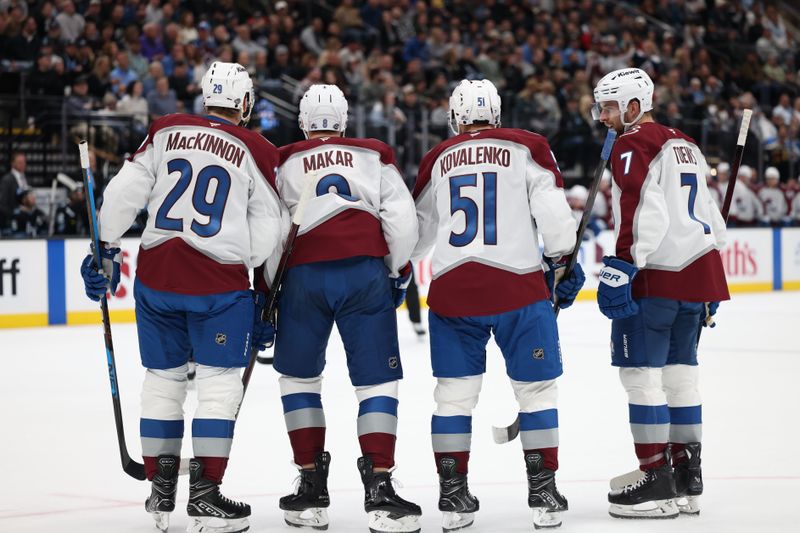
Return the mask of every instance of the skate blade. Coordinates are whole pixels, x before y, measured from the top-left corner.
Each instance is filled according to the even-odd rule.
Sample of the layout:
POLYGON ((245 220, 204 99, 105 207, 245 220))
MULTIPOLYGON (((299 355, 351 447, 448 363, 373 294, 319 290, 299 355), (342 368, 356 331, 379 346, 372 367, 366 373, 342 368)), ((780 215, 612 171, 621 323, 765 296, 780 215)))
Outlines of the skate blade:
POLYGON ((626 519, 674 519, 680 514, 674 499, 667 499, 645 502, 634 505, 627 505, 611 504, 609 508, 609 513, 612 517, 626 519))
POLYGON ((699 496, 687 496, 683 497, 676 498, 676 504, 678 507, 680 513, 691 516, 695 516, 699 515, 700 511, 699 500, 699 496))
POLYGON ((327 530, 329 526, 329 520, 326 508, 310 508, 303 511, 284 511, 284 519, 287 525, 300 528, 309 528, 317 530, 327 530))
POLYGON ((371 511, 367 513, 369 518, 368 526, 371 533, 418 533, 421 528, 418 515, 401 515, 388 511, 371 511))
POLYGON ((155 527, 159 530, 163 532, 167 532, 169 525, 169 512, 161 512, 158 511, 150 513, 153 518, 155 522, 155 527))
POLYGON ((216 517, 189 517, 190 519, 187 529, 187 533, 240 533, 249 530, 249 522, 248 518, 229 519, 224 519, 216 517))
POLYGON ((532 508, 534 529, 541 529, 556 528, 562 526, 562 513, 559 511, 551 511, 545 508, 532 508))
POLYGON ((442 529, 445 533, 462 529, 471 526, 474 522, 474 513, 443 512, 442 529))

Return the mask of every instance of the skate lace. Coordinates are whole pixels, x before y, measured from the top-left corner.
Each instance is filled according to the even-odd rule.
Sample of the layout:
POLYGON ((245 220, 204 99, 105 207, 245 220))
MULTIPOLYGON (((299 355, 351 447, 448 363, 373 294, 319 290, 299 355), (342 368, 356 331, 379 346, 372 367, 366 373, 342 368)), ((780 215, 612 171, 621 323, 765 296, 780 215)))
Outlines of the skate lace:
POLYGON ((623 492, 631 492, 641 487, 647 482, 649 478, 649 473, 640 478, 634 483, 625 487, 623 492))
POLYGON ((404 488, 404 486, 402 482, 393 475, 393 474, 397 467, 396 466, 396 465, 387 470, 390 475, 390 481, 392 486, 395 490, 404 488))

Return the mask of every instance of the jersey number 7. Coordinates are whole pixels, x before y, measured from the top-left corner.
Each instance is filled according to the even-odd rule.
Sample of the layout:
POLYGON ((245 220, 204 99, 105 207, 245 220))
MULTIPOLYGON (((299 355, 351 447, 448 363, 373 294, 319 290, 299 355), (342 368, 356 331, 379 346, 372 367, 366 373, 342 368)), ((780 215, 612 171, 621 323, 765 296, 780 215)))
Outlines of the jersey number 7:
MULTIPOLYGON (((200 214, 208 217, 208 222, 202 223, 195 219, 191 221, 190 229, 199 236, 206 238, 216 235, 221 229, 222 218, 231 186, 231 176, 223 167, 216 165, 210 165, 205 167, 198 173, 192 197, 192 203, 195 210, 200 214), (216 187, 211 201, 206 200, 212 180, 216 181, 216 187)), ((182 232, 184 228, 184 218, 174 218, 169 216, 170 210, 191 185, 193 174, 192 164, 185 159, 180 158, 168 162, 167 167, 168 173, 179 172, 180 176, 173 189, 169 192, 157 213, 155 226, 160 229, 182 232)))
POLYGON ((705 234, 711 234, 711 229, 708 224, 697 218, 694 212, 694 208, 697 194, 698 182, 697 174, 693 173, 681 173, 681 187, 689 186, 688 211, 690 219, 695 221, 702 225, 705 234))
MULTIPOLYGON (((449 239, 449 244, 455 247, 461 247, 466 246, 473 242, 478 233, 478 220, 480 216, 478 204, 472 199, 461 195, 463 187, 477 187, 477 173, 450 177, 449 182, 450 186, 451 216, 461 210, 465 216, 465 229, 460 233, 451 232, 449 239)), ((497 172, 482 172, 483 190, 483 213, 484 245, 497 245, 496 211, 497 205, 497 172)))

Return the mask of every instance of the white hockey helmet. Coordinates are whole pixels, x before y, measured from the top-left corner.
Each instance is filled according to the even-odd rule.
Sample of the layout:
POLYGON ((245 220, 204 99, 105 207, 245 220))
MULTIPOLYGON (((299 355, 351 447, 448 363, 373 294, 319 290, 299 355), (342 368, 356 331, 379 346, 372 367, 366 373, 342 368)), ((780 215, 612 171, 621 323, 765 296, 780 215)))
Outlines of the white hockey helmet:
POLYGON ((449 101, 450 128, 457 135, 459 125, 469 125, 478 122, 486 122, 498 128, 501 122, 501 101, 495 85, 491 81, 485 80, 462 80, 453 91, 449 101))
POLYGON ((253 84, 245 68, 241 64, 215 61, 210 66, 204 75, 201 83, 202 87, 204 106, 234 109, 241 111, 242 123, 246 124, 250 117, 254 103, 254 95, 253 84))
POLYGON ((320 84, 310 86, 300 100, 298 122, 300 128, 307 138, 310 131, 334 131, 339 132, 343 135, 347 125, 348 103, 342 91, 336 85, 320 84))
POLYGON ((592 109, 592 115, 595 120, 600 119, 601 102, 614 101, 618 103, 622 122, 625 127, 636 124, 645 112, 653 111, 653 103, 654 84, 646 72, 637 68, 626 68, 613 71, 602 78, 594 89, 594 96, 595 104, 592 109), (638 100, 640 107, 639 115, 629 123, 625 122, 624 116, 627 110, 628 105, 632 99, 638 100))

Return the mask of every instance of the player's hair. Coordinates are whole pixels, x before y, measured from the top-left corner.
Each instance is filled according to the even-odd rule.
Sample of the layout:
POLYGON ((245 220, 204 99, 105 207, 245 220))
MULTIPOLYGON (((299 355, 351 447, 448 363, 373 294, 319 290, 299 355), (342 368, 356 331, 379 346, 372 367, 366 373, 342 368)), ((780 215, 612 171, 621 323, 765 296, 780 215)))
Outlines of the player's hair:
POLYGON ((17 157, 21 156, 25 156, 25 152, 24 152, 20 150, 16 150, 11 153, 11 156, 9 160, 11 162, 13 162, 17 157))
POLYGON ((241 117, 241 110, 237 109, 230 108, 226 108, 215 106, 209 106, 205 108, 207 113, 211 114, 212 113, 223 117, 229 119, 233 122, 237 122, 241 117))

